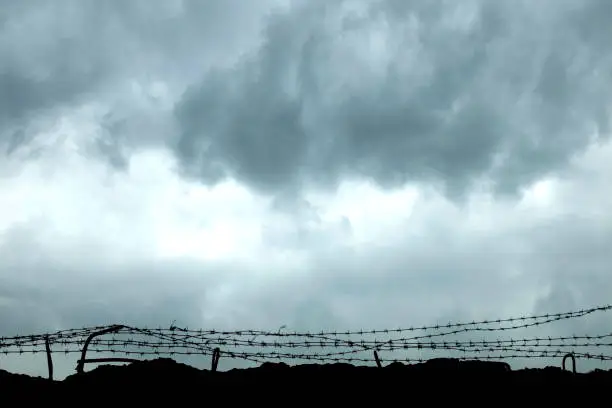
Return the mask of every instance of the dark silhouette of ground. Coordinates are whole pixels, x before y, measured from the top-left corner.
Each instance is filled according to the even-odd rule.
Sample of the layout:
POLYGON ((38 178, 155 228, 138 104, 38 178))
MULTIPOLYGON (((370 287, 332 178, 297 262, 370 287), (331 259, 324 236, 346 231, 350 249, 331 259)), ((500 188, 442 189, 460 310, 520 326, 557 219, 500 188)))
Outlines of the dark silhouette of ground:
POLYGON ((265 363, 258 368, 237 369, 221 372, 202 370, 164 358, 125 365, 103 365, 84 373, 71 375, 61 382, 0 371, 0 406, 17 406, 2 403, 12 400, 21 403, 33 399, 47 403, 86 405, 100 402, 106 405, 131 405, 144 406, 154 402, 163 405, 178 401, 194 401, 194 405, 251 403, 258 401, 274 402, 280 405, 295 405, 300 402, 315 401, 319 404, 332 403, 333 398, 346 404, 373 400, 396 400, 407 406, 423 399, 435 407, 441 400, 470 402, 487 401, 503 406, 511 400, 526 403, 539 395, 549 402, 553 400, 568 402, 568 398, 579 398, 581 402, 612 393, 612 371, 596 370, 589 373, 574 373, 555 367, 512 371, 505 362, 462 361, 453 359, 434 359, 424 363, 411 365, 393 363, 381 368, 374 366, 355 366, 347 364, 303 365, 289 366, 283 363, 265 363))

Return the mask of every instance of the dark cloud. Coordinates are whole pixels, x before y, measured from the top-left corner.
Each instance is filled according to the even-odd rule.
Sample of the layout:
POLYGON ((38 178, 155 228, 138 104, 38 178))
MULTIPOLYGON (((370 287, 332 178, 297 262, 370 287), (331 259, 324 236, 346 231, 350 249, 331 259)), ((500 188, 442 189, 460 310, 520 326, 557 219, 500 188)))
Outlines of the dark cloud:
MULTIPOLYGON (((251 34, 256 29, 260 14, 270 5, 265 1, 246 5, 238 1, 138 1, 128 2, 112 0, 107 2, 63 0, 52 4, 40 1, 16 2, 2 2, 0 16, 0 144, 6 152, 11 153, 18 147, 31 141, 34 136, 26 129, 33 119, 42 116, 56 117, 59 111, 90 103, 100 103, 113 113, 116 120, 124 120, 126 106, 116 102, 124 94, 129 94, 130 81, 161 80, 175 84, 187 81, 206 67, 226 63, 235 57, 235 53, 256 37, 251 34), (12 135, 26 135, 21 138, 12 135)), ((120 132, 112 135, 115 141, 101 140, 98 153, 120 168, 125 166, 126 153, 112 145, 133 144, 141 140, 146 144, 151 140, 142 132, 128 135, 120 132)), ((134 120, 139 121, 144 116, 141 112, 134 120)))
POLYGON ((25 127, 37 115, 91 101, 105 101, 110 112, 94 145, 97 153, 118 168, 126 168, 130 153, 140 145, 171 143, 182 161, 184 173, 211 183, 233 176, 265 191, 297 194, 306 182, 328 187, 347 176, 365 176, 388 188, 409 181, 439 183, 452 197, 463 197, 474 182, 490 176, 498 193, 511 193, 544 174, 562 168, 568 158, 588 144, 591 133, 608 131, 608 100, 612 62, 605 44, 611 33, 606 17, 612 12, 607 1, 520 3, 511 1, 454 3, 385 0, 380 2, 300 2, 267 18, 261 48, 257 48, 260 19, 274 2, 249 3, 235 2, 79 2, 67 0, 52 6, 43 2, 3 6, 0 49, 0 108, 5 152, 11 153, 34 137, 25 127), (130 108, 116 101, 130 80, 160 80, 178 89, 203 76, 201 82, 192 86, 176 109, 180 132, 159 120, 166 112, 130 108), (240 55, 239 63, 228 65, 240 55))
POLYGON ((68 1, 52 4, 41 2, 32 2, 28 5, 10 6, 3 16, 5 23, 0 26, 1 37, 0 48, 0 116, 4 126, 11 125, 22 125, 28 120, 46 110, 56 109, 69 104, 78 104, 88 92, 98 91, 99 83, 111 73, 116 62, 108 58, 115 45, 102 39, 91 35, 92 31, 100 30, 102 35, 113 34, 90 7, 72 7, 75 3, 68 1))
POLYGON ((262 48, 231 69, 207 73, 201 83, 187 92, 175 111, 183 130, 175 147, 187 172, 211 184, 226 177, 236 177, 263 191, 278 192, 308 181, 330 186, 344 177, 357 175, 374 178, 382 186, 393 186, 408 181, 443 182, 448 194, 461 197, 479 177, 492 177, 497 193, 512 193, 543 175, 561 168, 573 154, 587 146, 593 133, 608 130, 608 102, 611 89, 609 52, 601 46, 612 33, 604 17, 593 20, 587 16, 609 13, 608 2, 541 2, 534 4, 508 2, 470 2, 462 5, 443 2, 384 1, 373 3, 363 16, 342 12, 338 3, 313 3, 270 18, 262 48))

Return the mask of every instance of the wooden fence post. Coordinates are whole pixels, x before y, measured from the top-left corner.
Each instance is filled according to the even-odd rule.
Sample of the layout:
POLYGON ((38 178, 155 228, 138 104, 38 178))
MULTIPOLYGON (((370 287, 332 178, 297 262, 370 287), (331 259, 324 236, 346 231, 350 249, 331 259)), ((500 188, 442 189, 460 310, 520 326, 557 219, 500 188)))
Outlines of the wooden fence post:
POLYGON ((382 365, 377 352, 378 351, 374 350, 374 355, 376 363, 379 368, 382 368, 382 365))
POLYGON ((220 350, 217 346, 217 348, 215 348, 212 355, 211 370, 212 372, 216 372, 220 355, 220 350))
POLYGON ((48 371, 48 379, 53 382, 53 364, 49 337, 47 334, 45 337, 45 344, 47 357, 48 371))

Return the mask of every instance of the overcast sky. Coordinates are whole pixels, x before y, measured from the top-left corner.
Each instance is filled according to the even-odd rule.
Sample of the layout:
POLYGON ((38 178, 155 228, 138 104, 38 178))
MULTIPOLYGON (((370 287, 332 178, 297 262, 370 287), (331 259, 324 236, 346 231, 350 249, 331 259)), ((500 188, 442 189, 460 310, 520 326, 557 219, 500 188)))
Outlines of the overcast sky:
MULTIPOLYGON (((413 0, 254 0, 105 0, 0 0, 0 336, 117 323, 213 328, 328 329, 380 328, 561 311, 612 303, 612 145, 609 140, 612 93, 612 2, 605 0, 413 0)), ((608 332, 606 317, 564 328, 592 333, 608 332)))

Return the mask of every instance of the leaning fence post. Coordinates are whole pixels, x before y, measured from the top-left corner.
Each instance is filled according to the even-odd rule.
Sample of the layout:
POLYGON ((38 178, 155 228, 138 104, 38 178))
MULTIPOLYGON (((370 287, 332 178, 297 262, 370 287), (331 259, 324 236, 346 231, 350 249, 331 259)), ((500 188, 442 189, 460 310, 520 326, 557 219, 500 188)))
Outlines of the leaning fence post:
POLYGON ((382 368, 382 365, 377 352, 378 351, 374 350, 374 356, 376 363, 379 368, 382 368))
POLYGON ((572 367, 574 375, 576 372, 576 362, 575 357, 573 353, 568 353, 563 357, 562 364, 562 368, 565 372, 566 368, 566 360, 568 357, 571 358, 572 362, 572 367))
POLYGON ((48 371, 48 379, 53 382, 53 364, 49 337, 47 334, 45 337, 45 344, 47 357, 48 371))
POLYGON ((81 359, 78 361, 76 369, 77 373, 82 374, 86 358, 85 359, 88 346, 91 341, 94 337, 117 331, 125 327, 126 326, 120 325, 114 325, 109 328, 95 332, 89 335, 85 342, 84 346, 82 350, 81 359))
POLYGON ((217 346, 217 348, 215 348, 212 355, 211 370, 212 372, 216 372, 220 355, 220 350, 217 346))

